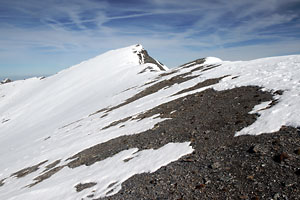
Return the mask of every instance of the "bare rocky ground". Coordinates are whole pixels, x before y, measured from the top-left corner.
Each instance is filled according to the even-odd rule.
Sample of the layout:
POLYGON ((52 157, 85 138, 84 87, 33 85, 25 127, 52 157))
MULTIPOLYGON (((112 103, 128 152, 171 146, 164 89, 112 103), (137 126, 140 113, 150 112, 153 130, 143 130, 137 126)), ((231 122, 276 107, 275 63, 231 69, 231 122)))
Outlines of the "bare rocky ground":
POLYGON ((156 148, 170 142, 177 142, 190 141, 195 150, 193 154, 184 157, 179 160, 161 168, 153 174, 146 173, 133 176, 122 185, 122 190, 117 194, 103 199, 175 199, 179 200, 186 199, 300 199, 300 189, 299 185, 300 171, 300 130, 292 127, 282 127, 280 131, 273 133, 263 134, 259 136, 244 136, 234 137, 235 132, 253 123, 258 116, 249 113, 254 106, 264 101, 272 100, 272 94, 262 91, 257 87, 249 86, 218 92, 211 89, 203 92, 184 97, 157 107, 144 114, 149 115, 160 113, 162 117, 171 117, 172 119, 162 122, 153 129, 137 135, 118 138, 110 142, 114 145, 118 143, 122 145, 122 149, 137 147, 141 149, 156 148))

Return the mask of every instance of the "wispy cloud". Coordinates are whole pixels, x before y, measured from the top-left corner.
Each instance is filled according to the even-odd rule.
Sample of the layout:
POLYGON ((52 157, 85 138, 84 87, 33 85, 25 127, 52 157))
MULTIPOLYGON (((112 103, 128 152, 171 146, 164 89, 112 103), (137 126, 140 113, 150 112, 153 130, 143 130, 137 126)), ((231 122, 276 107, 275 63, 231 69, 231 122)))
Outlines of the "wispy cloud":
MULTIPOLYGON (((43 1, 32 0, 24 1, 18 0, 14 1, 2 0, 0 11, 0 44, 1 48, 0 59, 0 73, 13 73, 17 70, 19 74, 25 72, 12 66, 35 66, 35 73, 41 74, 43 72, 51 73, 79 61, 98 54, 110 49, 117 48, 137 43, 142 43, 153 54, 168 65, 175 66, 182 62, 209 54, 226 59, 248 59, 261 57, 262 53, 259 49, 265 49, 263 55, 276 55, 292 53, 300 53, 300 15, 300 3, 296 0, 232 1, 211 0, 201 1, 187 0, 183 2, 179 0, 150 0, 132 1, 112 0, 108 1, 88 0, 82 1, 78 0, 68 1, 47 0, 43 1), (280 48, 275 53, 271 46, 286 44, 286 48, 280 48), (14 58, 17 54, 20 58, 17 63, 14 58), (176 55, 182 55, 181 59, 176 55)), ((34 68, 21 67, 30 70, 34 68)))

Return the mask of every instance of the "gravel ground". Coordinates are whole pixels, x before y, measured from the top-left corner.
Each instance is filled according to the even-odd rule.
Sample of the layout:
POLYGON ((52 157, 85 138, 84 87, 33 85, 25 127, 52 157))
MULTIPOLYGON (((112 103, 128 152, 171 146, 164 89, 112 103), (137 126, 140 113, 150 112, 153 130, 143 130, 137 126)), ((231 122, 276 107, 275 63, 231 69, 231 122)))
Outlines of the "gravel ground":
POLYGON ((141 149, 158 148, 169 142, 176 142, 191 141, 194 149, 194 153, 186 156, 175 162, 161 168, 153 174, 145 173, 133 176, 122 185, 122 189, 118 194, 102 199, 228 199, 300 199, 299 179, 300 175, 300 136, 299 129, 290 127, 282 127, 280 131, 273 133, 263 134, 259 136, 246 136, 234 137, 235 132, 253 123, 258 115, 248 114, 254 106, 264 101, 272 100, 272 94, 262 91, 257 87, 242 87, 218 92, 211 89, 195 94, 161 105, 146 113, 144 117, 159 113, 164 117, 172 117, 172 119, 162 122, 153 129, 140 134, 116 139, 113 146, 119 142, 125 148, 137 147, 141 149))

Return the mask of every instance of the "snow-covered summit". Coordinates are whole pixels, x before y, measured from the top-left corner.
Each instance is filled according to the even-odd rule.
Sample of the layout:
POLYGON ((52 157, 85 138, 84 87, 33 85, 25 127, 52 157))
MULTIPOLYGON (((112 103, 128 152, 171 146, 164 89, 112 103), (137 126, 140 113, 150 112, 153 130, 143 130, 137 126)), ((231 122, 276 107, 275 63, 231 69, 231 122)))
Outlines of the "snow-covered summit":
POLYGON ((122 48, 116 50, 112 50, 100 55, 76 65, 69 68, 58 73, 61 74, 62 72, 65 76, 66 73, 72 73, 71 77, 74 76, 74 73, 79 73, 81 71, 80 75, 85 75, 92 78, 96 76, 106 76, 112 73, 116 73, 119 71, 126 70, 141 71, 145 70, 148 66, 152 66, 154 69, 154 71, 164 71, 169 68, 157 62, 150 62, 154 60, 154 59, 148 55, 147 51, 139 44, 135 45, 129 46, 128 47, 122 48))

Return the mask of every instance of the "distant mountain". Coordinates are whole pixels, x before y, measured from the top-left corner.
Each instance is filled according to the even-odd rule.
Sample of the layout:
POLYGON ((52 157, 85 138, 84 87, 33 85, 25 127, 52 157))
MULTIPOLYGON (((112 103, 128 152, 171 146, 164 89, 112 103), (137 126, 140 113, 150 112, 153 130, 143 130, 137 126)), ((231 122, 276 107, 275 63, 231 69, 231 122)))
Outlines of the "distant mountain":
POLYGON ((4 79, 0 82, 0 84, 4 84, 12 82, 13 81, 8 78, 6 78, 4 79))
POLYGON ((300 195, 300 116, 300 55, 267 58, 249 61, 230 62, 211 57, 196 60, 170 70, 163 64, 151 57, 141 45, 134 45, 124 48, 110 51, 48 77, 26 79, 0 85, 0 199, 123 199, 297 199, 300 195))

